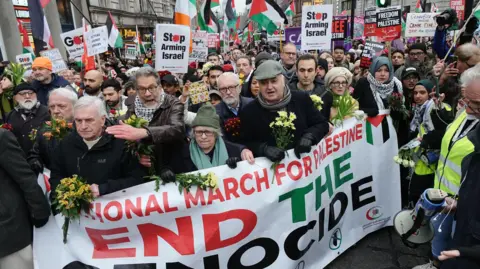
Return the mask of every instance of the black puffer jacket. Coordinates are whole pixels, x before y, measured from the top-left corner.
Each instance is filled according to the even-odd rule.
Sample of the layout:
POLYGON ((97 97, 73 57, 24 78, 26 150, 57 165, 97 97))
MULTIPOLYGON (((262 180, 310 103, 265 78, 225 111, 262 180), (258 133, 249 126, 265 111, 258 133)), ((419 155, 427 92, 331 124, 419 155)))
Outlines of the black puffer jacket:
POLYGON ((314 87, 313 91, 309 91, 299 90, 297 85, 299 81, 299 80, 296 74, 295 73, 290 81, 289 88, 293 91, 307 92, 310 95, 316 95, 322 98, 323 104, 321 112, 323 116, 327 119, 331 118, 330 117, 330 112, 333 102, 333 96, 331 92, 327 90, 325 85, 324 80, 317 76, 314 81, 315 86, 314 87))

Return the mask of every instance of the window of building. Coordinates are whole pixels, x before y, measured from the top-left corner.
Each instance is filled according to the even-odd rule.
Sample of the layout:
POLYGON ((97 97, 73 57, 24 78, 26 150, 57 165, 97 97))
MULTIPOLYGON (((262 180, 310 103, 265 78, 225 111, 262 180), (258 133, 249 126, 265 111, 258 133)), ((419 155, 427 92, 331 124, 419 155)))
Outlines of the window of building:
POLYGON ((342 1, 341 4, 341 11, 347 10, 351 10, 352 4, 352 2, 350 1, 342 1))

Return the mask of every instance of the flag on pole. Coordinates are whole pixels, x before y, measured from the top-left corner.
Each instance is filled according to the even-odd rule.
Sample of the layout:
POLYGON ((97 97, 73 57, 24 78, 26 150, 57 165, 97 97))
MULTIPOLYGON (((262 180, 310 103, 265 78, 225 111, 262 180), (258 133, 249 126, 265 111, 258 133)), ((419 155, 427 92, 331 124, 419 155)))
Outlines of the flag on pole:
POLYGON ((422 13, 423 11, 421 3, 421 0, 417 0, 415 10, 416 13, 422 13))
POLYGON ((432 3, 431 9, 431 13, 437 13, 438 9, 435 3, 432 3))
MULTIPOLYGON (((174 23, 180 25, 188 26, 190 28, 191 22, 191 18, 192 11, 193 13, 193 17, 196 13, 196 7, 195 7, 196 3, 195 0, 177 0, 176 3, 175 8, 174 23), (192 3, 193 1, 193 6, 195 9, 194 13, 192 9, 192 3)), ((193 48, 192 43, 192 38, 190 38, 190 52, 191 54, 193 48)))
POLYGON ((142 55, 140 54, 145 54, 145 49, 141 39, 140 33, 138 29, 138 27, 136 24, 136 34, 134 42, 136 43, 137 54, 142 55))
POLYGON ((251 6, 249 17, 251 20, 256 22, 264 28, 265 28, 268 34, 272 35, 278 28, 276 22, 283 22, 284 24, 288 24, 288 20, 284 12, 278 5, 274 0, 253 0, 251 6))
POLYGON ((32 33, 33 39, 37 41, 36 50, 38 52, 42 51, 44 48, 43 42, 44 44, 45 42, 48 48, 54 48, 53 38, 52 38, 46 17, 44 15, 44 8, 51 0, 28 0, 28 6, 31 23, 32 33))
MULTIPOLYGON (((197 16, 198 24, 201 30, 206 31, 209 33, 217 33, 219 29, 219 22, 218 20, 213 13, 211 9, 213 2, 214 4, 213 0, 207 0, 202 3, 202 4, 199 11, 197 16)), ((218 0, 217 3, 218 5, 218 0)))
MULTIPOLYGON (((83 40, 84 52, 84 53, 82 56, 82 63, 85 68, 85 72, 89 71, 90 70, 94 70, 95 68, 95 60, 94 56, 88 56, 86 41, 85 37, 83 40)), ((85 21, 85 18, 82 18, 83 32, 83 36, 85 36, 85 34, 88 30, 88 26, 85 21)))
POLYGON ((211 2, 210 7, 213 8, 219 6, 220 4, 219 0, 211 0, 211 2))
POLYGON ((479 21, 480 19, 480 3, 474 8, 473 13, 473 14, 479 21))
POLYGON ((235 5, 235 0, 227 0, 227 3, 225 11, 226 16, 228 21, 227 20, 227 24, 230 34, 231 38, 234 39, 237 35, 237 31, 238 27, 237 26, 239 23, 239 18, 237 15, 235 5))
POLYGON ((22 22, 18 19, 17 20, 17 24, 19 31, 22 35, 22 41, 23 53, 31 53, 34 58, 34 53, 31 45, 27 31, 23 26, 22 22))
POLYGON ((114 19, 112 15, 109 10, 108 14, 106 24, 108 31, 109 41, 109 45, 113 48, 123 48, 123 40, 117 27, 115 23, 114 19))
POLYGON ((292 1, 286 10, 285 13, 286 16, 293 17, 295 14, 295 8, 294 1, 292 1))

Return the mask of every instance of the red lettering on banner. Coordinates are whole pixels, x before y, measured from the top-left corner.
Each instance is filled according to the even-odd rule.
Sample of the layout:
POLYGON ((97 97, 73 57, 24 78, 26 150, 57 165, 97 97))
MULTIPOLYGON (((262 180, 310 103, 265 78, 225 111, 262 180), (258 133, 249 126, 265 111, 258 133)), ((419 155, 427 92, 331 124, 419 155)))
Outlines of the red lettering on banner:
POLYGON ((178 207, 171 207, 169 206, 168 197, 168 193, 166 192, 164 192, 162 193, 163 201, 165 212, 169 212, 178 211, 178 207))
POLYGON ((340 142, 339 140, 338 142, 338 139, 343 132, 340 133, 335 135, 334 134, 333 141, 333 152, 337 152, 340 148, 341 147, 340 142))
POLYGON ((294 160, 288 164, 287 171, 288 175, 291 179, 295 181, 299 180, 302 176, 303 175, 303 171, 302 166, 300 162, 296 160, 294 160), (293 174, 293 166, 296 166, 298 171, 298 174, 296 175, 293 174))
POLYGON ((157 213, 162 214, 164 213, 157 201, 156 196, 153 194, 151 194, 148 199, 145 210, 145 216, 149 216, 151 213, 152 212, 159 212, 157 213))
POLYGON ((286 173, 284 172, 280 172, 280 169, 285 169, 285 164, 281 163, 277 165, 275 171, 275 176, 277 183, 278 186, 280 186, 282 185, 282 181, 281 178, 286 176, 286 173))
POLYGON ((262 190, 262 182, 265 186, 265 190, 269 189, 270 185, 268 177, 268 172, 266 168, 265 168, 261 170, 263 171, 263 177, 260 177, 259 172, 257 171, 254 172, 255 177, 256 181, 257 192, 261 192, 262 190))
MULTIPOLYGON (((315 149, 314 149, 313 153, 315 164, 315 169, 318 169, 319 161, 319 150, 315 149)), ((320 149, 320 146, 319 147, 320 149)))
MULTIPOLYGON (((305 176, 306 178, 311 172, 312 174, 312 167, 311 169, 312 161, 310 156, 306 156, 302 158, 304 168, 305 176)), ((318 153, 317 154, 318 156, 318 153)))
POLYGON ((193 203, 196 207, 199 203, 203 206, 206 205, 204 194, 204 192, 201 188, 197 188, 197 190, 195 194, 195 196, 192 196, 191 192, 187 192, 185 188, 184 191, 184 197, 187 210, 188 209, 192 207, 191 203, 193 203))
POLYGON ((239 198, 240 197, 238 193, 238 183, 236 179, 232 177, 228 178, 225 178, 223 181, 225 192, 225 196, 226 200, 230 200, 232 195, 237 198, 239 198))
POLYGON ((248 173, 242 176, 240 180, 240 188, 242 192, 243 193, 248 196, 249 195, 253 194, 255 191, 254 187, 252 187, 248 189, 246 187, 246 180, 252 180, 253 178, 252 174, 248 173))
POLYGON ((220 202, 224 202, 225 200, 221 192, 218 188, 214 190, 213 191, 210 187, 209 189, 208 200, 207 204, 209 205, 213 203, 214 200, 219 200, 220 202))
POLYGON ((104 223, 101 212, 101 203, 95 203, 95 214, 99 219, 101 223, 104 223))
POLYGON ((257 217, 255 213, 249 210, 243 209, 238 209, 216 214, 206 214, 202 215, 204 230, 205 246, 207 251, 218 249, 233 245, 239 242, 248 236, 252 232, 255 227, 257 223, 257 217), (242 221, 243 225, 241 232, 234 236, 224 240, 221 239, 220 232, 220 223, 231 219, 237 219, 242 221))
POLYGON ((355 128, 356 128, 356 140, 361 140, 363 137, 363 124, 357 124, 355 128))
POLYGON ((325 158, 322 158, 322 160, 326 158, 327 156, 332 154, 332 136, 331 138, 330 136, 325 139, 326 150, 325 154, 326 152, 325 158))
POLYGON ((136 200, 136 204, 134 205, 132 201, 130 199, 126 199, 125 202, 125 214, 128 220, 132 218, 132 212, 139 217, 143 217, 141 198, 142 197, 137 197, 136 200))
POLYGON ((105 207, 103 211, 103 214, 107 220, 112 221, 116 221, 120 220, 123 216, 122 206, 120 202, 116 201, 109 201, 105 207), (113 208, 111 207, 115 207, 117 211, 117 215, 114 217, 110 215, 110 208, 113 208))
POLYGON ((181 217, 176 219, 176 223, 178 228, 178 234, 164 227, 149 223, 138 225, 138 229, 144 242, 144 254, 146 257, 159 256, 158 241, 158 237, 160 237, 164 240, 180 254, 183 255, 190 255, 195 254, 194 245, 194 232, 191 217, 181 217))
POLYGON ((94 246, 92 258, 94 259, 117 258, 127 258, 136 256, 136 252, 135 248, 120 248, 110 249, 108 245, 126 243, 130 242, 130 239, 127 237, 122 237, 111 239, 104 239, 102 236, 119 234, 128 233, 127 227, 121 227, 112 229, 104 230, 95 229, 86 227, 85 229, 94 246))

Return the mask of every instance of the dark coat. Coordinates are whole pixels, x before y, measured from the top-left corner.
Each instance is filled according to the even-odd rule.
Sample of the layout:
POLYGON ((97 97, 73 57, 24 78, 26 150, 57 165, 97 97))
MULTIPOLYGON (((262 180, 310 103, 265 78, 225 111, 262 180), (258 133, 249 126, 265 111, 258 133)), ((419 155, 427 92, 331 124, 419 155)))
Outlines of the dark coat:
POLYGON ((54 152, 54 156, 52 160, 50 181, 53 194, 57 186, 63 178, 70 177, 75 174, 80 176, 90 184, 97 184, 101 195, 107 194, 140 184, 144 182, 143 176, 146 176, 146 170, 138 164, 138 159, 126 150, 125 140, 117 139, 110 135, 104 134, 98 142, 89 150, 86 144, 76 131, 74 131, 65 137, 58 145, 54 152))
POLYGON ((48 105, 48 96, 49 92, 55 89, 63 87, 71 89, 73 91, 75 91, 71 86, 69 82, 62 77, 54 73, 52 73, 52 81, 48 84, 43 84, 36 80, 35 79, 32 83, 32 88, 33 86, 36 90, 37 98, 39 102, 43 105, 48 105))
MULTIPOLYGON (((379 111, 378 107, 376 102, 372 91, 370 87, 370 83, 368 82, 367 78, 361 78, 357 83, 352 96, 359 101, 359 109, 365 112, 368 116, 373 117, 378 115, 379 111)), ((385 109, 389 108, 388 100, 383 100, 384 105, 385 109)), ((395 84, 393 92, 399 92, 395 84)))
POLYGON ((6 118, 6 123, 12 124, 13 132, 16 137, 21 147, 27 156, 27 153, 33 148, 33 143, 29 136, 32 130, 33 129, 37 129, 42 126, 42 124, 50 119, 48 108, 44 105, 40 105, 33 114, 29 116, 25 121, 20 112, 14 109, 8 114, 6 118))
MULTIPOLYGON (((278 112, 270 111, 262 107, 257 99, 245 106, 240 118, 243 142, 254 154, 257 157, 263 156, 263 148, 266 144, 270 146, 275 146, 276 144, 269 124, 278 116, 278 112)), ((287 149, 293 148, 304 134, 311 133, 315 138, 314 144, 318 143, 329 131, 329 126, 326 118, 314 107, 313 103, 308 94, 297 91, 291 91, 291 101, 286 107, 287 112, 294 112, 297 118, 294 122, 296 128, 292 142, 287 149)))
POLYGON ((295 74, 290 81, 290 82, 289 86, 292 91, 302 91, 307 93, 310 95, 316 95, 322 98, 322 100, 324 103, 321 111, 323 115, 326 119, 330 119, 330 112, 333 102, 333 94, 329 91, 327 90, 325 85, 323 79, 317 76, 314 81, 315 85, 314 89, 311 91, 307 91, 299 90, 297 84, 299 82, 298 78, 295 74))
POLYGON ((462 162, 462 182, 458 197, 457 209, 455 214, 456 220, 456 226, 451 249, 456 249, 460 251, 460 257, 455 259, 449 260, 442 265, 441 269, 480 269, 480 209, 478 203, 478 197, 480 197, 480 182, 477 180, 480 173, 480 128, 477 126, 475 130, 467 135, 469 140, 473 143, 475 147, 474 152, 466 156, 462 162))
POLYGON ((33 237, 32 228, 32 220, 48 220, 50 213, 50 208, 46 199, 40 187, 37 182, 37 177, 32 171, 27 163, 19 145, 12 133, 4 129, 0 129, 0 231, 0 257, 4 257, 20 250, 32 243, 33 237))
MULTIPOLYGON (((224 141, 227 151, 229 158, 232 157, 236 157, 241 158, 241 152, 246 148, 245 146, 230 142, 226 140, 224 140, 224 141)), ((184 149, 185 152, 181 155, 189 157, 184 159, 185 172, 184 170, 183 172, 185 173, 199 170, 195 165, 191 159, 190 157, 190 153, 189 144, 186 144, 186 145, 184 149)))
POLYGON ((225 141, 226 140, 234 142, 237 142, 238 140, 237 138, 232 136, 230 133, 226 132, 224 127, 225 125, 225 121, 232 118, 239 117, 241 113, 244 109, 247 104, 253 101, 253 99, 251 98, 244 97, 240 96, 240 104, 239 108, 238 115, 235 115, 228 107, 223 101, 219 104, 215 106, 216 110, 217 113, 220 119, 220 124, 225 141))
MULTIPOLYGON (((163 166, 168 166, 176 173, 183 171, 182 164, 171 162, 173 155, 182 150, 186 141, 184 118, 184 106, 175 96, 166 95, 163 104, 158 108, 149 124, 148 129, 151 135, 151 137, 145 139, 144 143, 149 143, 155 145, 155 168, 157 172, 161 171, 163 166)), ((128 108, 128 112, 123 117, 128 119, 133 114, 135 114, 135 105, 134 103, 135 97, 129 97, 125 102, 128 108)))
POLYGON ((54 151, 57 146, 59 142, 53 136, 49 141, 43 135, 45 132, 44 128, 40 128, 37 132, 36 138, 32 148, 28 153, 27 160, 31 167, 37 174, 42 173, 44 168, 51 169, 51 165, 54 151))

